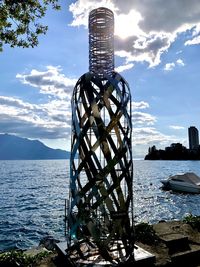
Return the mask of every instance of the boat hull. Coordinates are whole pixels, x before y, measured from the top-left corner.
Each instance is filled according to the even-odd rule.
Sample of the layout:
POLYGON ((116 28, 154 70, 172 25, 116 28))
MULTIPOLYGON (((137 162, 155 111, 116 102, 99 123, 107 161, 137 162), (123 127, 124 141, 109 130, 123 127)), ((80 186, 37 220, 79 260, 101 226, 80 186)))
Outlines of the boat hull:
POLYGON ((200 192, 200 186, 195 185, 188 183, 186 183, 175 181, 170 180, 172 181, 165 180, 167 181, 161 181, 163 185, 163 189, 167 190, 171 190, 181 192, 190 193, 199 194, 200 192))

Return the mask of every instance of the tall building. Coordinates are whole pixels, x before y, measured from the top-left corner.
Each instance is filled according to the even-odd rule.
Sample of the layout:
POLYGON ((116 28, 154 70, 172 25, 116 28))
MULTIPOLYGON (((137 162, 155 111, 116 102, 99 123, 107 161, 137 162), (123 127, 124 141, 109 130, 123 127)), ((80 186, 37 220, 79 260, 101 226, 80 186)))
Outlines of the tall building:
POLYGON ((188 128, 189 144, 189 149, 194 149, 198 148, 199 144, 199 136, 198 129, 196 127, 192 126, 188 128))

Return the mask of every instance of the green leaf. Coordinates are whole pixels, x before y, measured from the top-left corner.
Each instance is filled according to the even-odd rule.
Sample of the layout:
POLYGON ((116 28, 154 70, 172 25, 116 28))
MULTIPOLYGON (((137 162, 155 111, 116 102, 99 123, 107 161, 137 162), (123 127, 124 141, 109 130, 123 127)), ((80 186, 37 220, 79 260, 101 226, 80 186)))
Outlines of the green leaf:
POLYGON ((47 25, 43 25, 39 23, 39 20, 43 18, 46 14, 47 8, 49 5, 56 10, 60 10, 60 6, 58 4, 58 0, 25 0, 27 1, 21 0, 5 0, 0 2, 0 52, 2 52, 4 44, 8 44, 12 47, 25 47, 23 48, 33 47, 37 46, 39 42, 38 37, 42 34, 46 34, 48 27, 47 25))

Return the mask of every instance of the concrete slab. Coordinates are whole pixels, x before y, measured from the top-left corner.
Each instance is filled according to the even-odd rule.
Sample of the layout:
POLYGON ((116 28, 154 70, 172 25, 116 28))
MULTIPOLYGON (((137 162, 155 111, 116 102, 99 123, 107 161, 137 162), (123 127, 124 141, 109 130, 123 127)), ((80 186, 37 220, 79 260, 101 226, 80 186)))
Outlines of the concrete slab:
POLYGON ((169 250, 169 254, 172 254, 178 252, 185 251, 190 249, 189 245, 189 241, 187 236, 181 234, 175 233, 168 233, 166 234, 160 235, 160 239, 165 243, 169 250))
POLYGON ((67 256, 66 250, 68 246, 67 242, 65 241, 61 242, 59 242, 56 244, 56 248, 59 253, 63 256, 67 256))
MULTIPOLYGON (((152 266, 152 265, 155 261, 155 256, 149 252, 138 246, 136 246, 134 250, 134 255, 136 263, 136 266, 146 266, 144 267, 152 266)), ((85 260, 84 260, 80 258, 76 260, 77 267, 78 266, 91 266, 95 267, 95 266, 99 267, 103 266, 105 267, 112 266, 110 262, 106 261, 97 255, 92 256, 94 257, 89 257, 85 260)), ((65 240, 64 242, 60 242, 56 244, 56 249, 57 247, 58 254, 67 259, 68 258, 70 258, 70 255, 67 255, 66 248, 67 250, 67 243, 65 240)))
POLYGON ((190 266, 191 262, 194 264, 200 262, 200 246, 198 245, 190 244, 190 248, 189 250, 177 253, 176 253, 173 255, 171 255, 171 259, 172 263, 177 265, 178 267, 179 265, 180 264, 184 264, 185 267, 185 265, 190 266))
POLYGON ((134 248, 134 253, 135 261, 137 262, 136 266, 146 266, 144 267, 152 266, 153 262, 154 264, 156 259, 155 256, 156 255, 154 255, 149 252, 138 246, 136 246, 135 250, 134 248))

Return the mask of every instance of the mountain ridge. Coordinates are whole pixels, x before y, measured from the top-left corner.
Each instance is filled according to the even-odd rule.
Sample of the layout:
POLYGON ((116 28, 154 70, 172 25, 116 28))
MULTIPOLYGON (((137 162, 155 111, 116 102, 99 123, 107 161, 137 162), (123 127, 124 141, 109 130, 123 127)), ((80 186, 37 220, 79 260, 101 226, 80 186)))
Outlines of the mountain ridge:
POLYGON ((37 160, 44 159, 69 159, 70 157, 70 152, 65 150, 58 149, 54 149, 47 146, 38 140, 31 140, 27 138, 24 138, 13 135, 7 134, 0 134, 0 160, 28 160, 39 159, 37 160))

